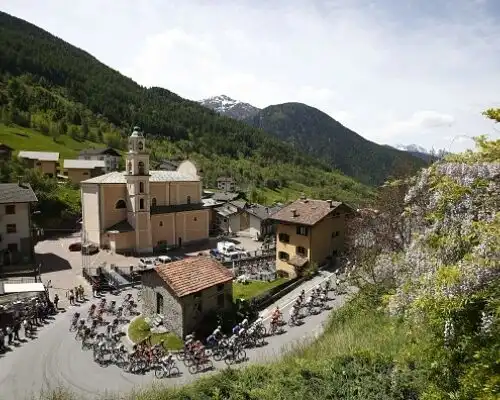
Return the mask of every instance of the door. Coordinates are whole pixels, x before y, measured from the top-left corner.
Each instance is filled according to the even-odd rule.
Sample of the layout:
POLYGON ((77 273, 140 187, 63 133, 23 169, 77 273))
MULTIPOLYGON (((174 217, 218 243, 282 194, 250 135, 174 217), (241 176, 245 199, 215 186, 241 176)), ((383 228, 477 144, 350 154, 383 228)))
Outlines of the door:
POLYGON ((160 293, 156 293, 156 313, 159 314, 163 314, 164 305, 164 301, 163 297, 160 293))
POLYGON ((182 239, 180 236, 178 239, 178 246, 179 248, 182 247, 182 239))

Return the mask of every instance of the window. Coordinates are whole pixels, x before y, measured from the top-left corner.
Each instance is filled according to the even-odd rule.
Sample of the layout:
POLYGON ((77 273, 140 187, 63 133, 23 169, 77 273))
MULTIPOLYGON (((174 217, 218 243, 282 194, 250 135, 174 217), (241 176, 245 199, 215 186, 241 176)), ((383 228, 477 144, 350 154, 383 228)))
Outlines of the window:
POLYGON ((10 215, 12 215, 16 213, 15 209, 15 205, 6 205, 5 208, 5 214, 10 215))
POLYGON ((116 209, 124 209, 128 206, 126 206, 126 202, 122 199, 120 200, 118 200, 115 206, 116 209))
POLYGON ((37 167, 38 166, 41 166, 43 164, 40 162, 36 162, 37 167))
POLYGON ((283 261, 288 261, 289 259, 289 254, 285 252, 281 251, 278 254, 279 259, 283 261))
POLYGON ((217 285, 217 291, 220 292, 224 290, 224 284, 221 284, 217 285))
POLYGON ((297 247, 296 248, 296 252, 298 255, 305 256, 307 255, 307 251, 304 247, 300 246, 299 246, 297 247))
POLYGON ((138 171, 139 175, 144 175, 145 173, 145 171, 144 162, 140 161, 138 164, 138 171))
POLYGON ((187 196, 186 202, 187 204, 191 204, 191 196, 187 196))
POLYGON ((334 231, 336 232, 332 232, 332 239, 334 237, 338 237, 340 233, 339 231, 334 231))
POLYGON ((15 233, 17 232, 16 225, 17 224, 7 224, 6 227, 6 232, 9 233, 15 233))
POLYGON ((217 295, 217 306, 220 308, 224 308, 225 302, 225 298, 224 293, 221 293, 217 295))
POLYGON ((139 207, 141 210, 144 209, 144 199, 140 199, 139 203, 139 207))
POLYGON ((160 227, 164 226, 163 225, 163 221, 160 221, 159 224, 160 227))
POLYGON ((194 217, 193 220, 195 223, 197 221, 197 217, 194 217))
POLYGON ((16 243, 11 243, 7 245, 7 248, 9 252, 13 253, 17 253, 18 251, 18 244, 16 243))
POLYGON ((156 207, 157 203, 157 202, 156 198, 152 198, 151 203, 151 207, 156 207))
POLYGON ((285 243, 289 243, 290 239, 290 236, 289 235, 284 233, 280 233, 279 236, 279 241, 285 243))
POLYGON ((200 299, 201 297, 201 291, 194 293, 193 295, 195 299, 200 299))
POLYGON ((87 172, 83 172, 84 177, 85 176, 88 176, 90 174, 87 172))
POLYGON ((132 164, 130 161, 128 164, 128 168, 127 166, 128 173, 132 173, 132 164))
POLYGON ((163 314, 164 306, 164 301, 163 297, 160 293, 156 293, 156 313, 159 314, 163 314))
POLYGON ((298 226, 297 229, 296 233, 299 235, 307 236, 308 234, 308 228, 303 226, 298 226))
POLYGON ((139 193, 144 193, 144 184, 145 183, 141 182, 139 184, 139 193))

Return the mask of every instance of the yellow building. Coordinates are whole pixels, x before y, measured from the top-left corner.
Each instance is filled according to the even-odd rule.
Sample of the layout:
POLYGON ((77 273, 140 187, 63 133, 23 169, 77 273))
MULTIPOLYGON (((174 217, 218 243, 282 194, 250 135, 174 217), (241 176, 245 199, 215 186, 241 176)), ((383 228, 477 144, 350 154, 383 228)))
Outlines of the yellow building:
POLYGON ((274 213, 270 218, 276 222, 276 265, 278 271, 282 271, 290 277, 296 277, 310 262, 320 265, 338 254, 343 250, 345 229, 345 215, 353 210, 344 203, 327 200, 314 200, 302 198, 274 213))
POLYGON ((70 159, 65 159, 63 163, 64 176, 66 176, 71 182, 75 183, 79 183, 84 180, 94 177, 99 176, 104 174, 105 165, 105 161, 99 160, 92 160, 70 159))
POLYGON ((25 151, 19 151, 18 157, 22 159, 27 160, 29 167, 39 171, 43 174, 49 177, 56 177, 59 172, 59 152, 47 152, 25 151))
POLYGON ((195 165, 189 161, 182 162, 176 171, 149 171, 150 160, 144 136, 137 126, 129 139, 129 151, 126 157, 126 171, 108 173, 81 182, 82 200, 82 234, 84 243, 92 243, 116 252, 151 253, 153 249, 168 246, 180 246, 184 244, 206 240, 209 235, 209 210, 201 203, 202 184, 195 165))

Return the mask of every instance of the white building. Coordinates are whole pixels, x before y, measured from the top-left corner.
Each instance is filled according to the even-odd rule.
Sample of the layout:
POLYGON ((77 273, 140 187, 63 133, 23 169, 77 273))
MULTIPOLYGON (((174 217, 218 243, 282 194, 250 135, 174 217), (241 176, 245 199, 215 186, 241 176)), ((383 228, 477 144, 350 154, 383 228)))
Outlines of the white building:
POLYGON ((120 153, 109 147, 107 148, 93 149, 89 149, 81 151, 78 158, 81 160, 97 160, 104 161, 105 165, 104 172, 108 172, 115 171, 119 169, 119 164, 121 157, 120 153))
POLYGON ((219 177, 217 180, 217 189, 218 189, 225 192, 234 192, 236 189, 236 185, 233 179, 229 177, 219 177))

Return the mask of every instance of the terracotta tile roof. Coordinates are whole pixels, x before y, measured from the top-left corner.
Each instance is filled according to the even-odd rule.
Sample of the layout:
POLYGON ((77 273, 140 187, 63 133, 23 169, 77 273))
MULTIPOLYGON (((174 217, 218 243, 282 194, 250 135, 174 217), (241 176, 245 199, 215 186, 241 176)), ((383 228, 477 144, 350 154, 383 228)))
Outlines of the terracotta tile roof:
POLYGON ((225 267, 218 261, 210 257, 204 256, 190 257, 156 267, 155 270, 161 278, 165 281, 178 297, 183 297, 214 286, 232 281, 233 275, 230 270, 225 267))
POLYGON ((286 222, 312 226, 320 221, 329 214, 335 211, 340 206, 345 204, 341 202, 321 200, 305 199, 300 199, 286 206, 270 216, 271 219, 282 222, 286 222))

